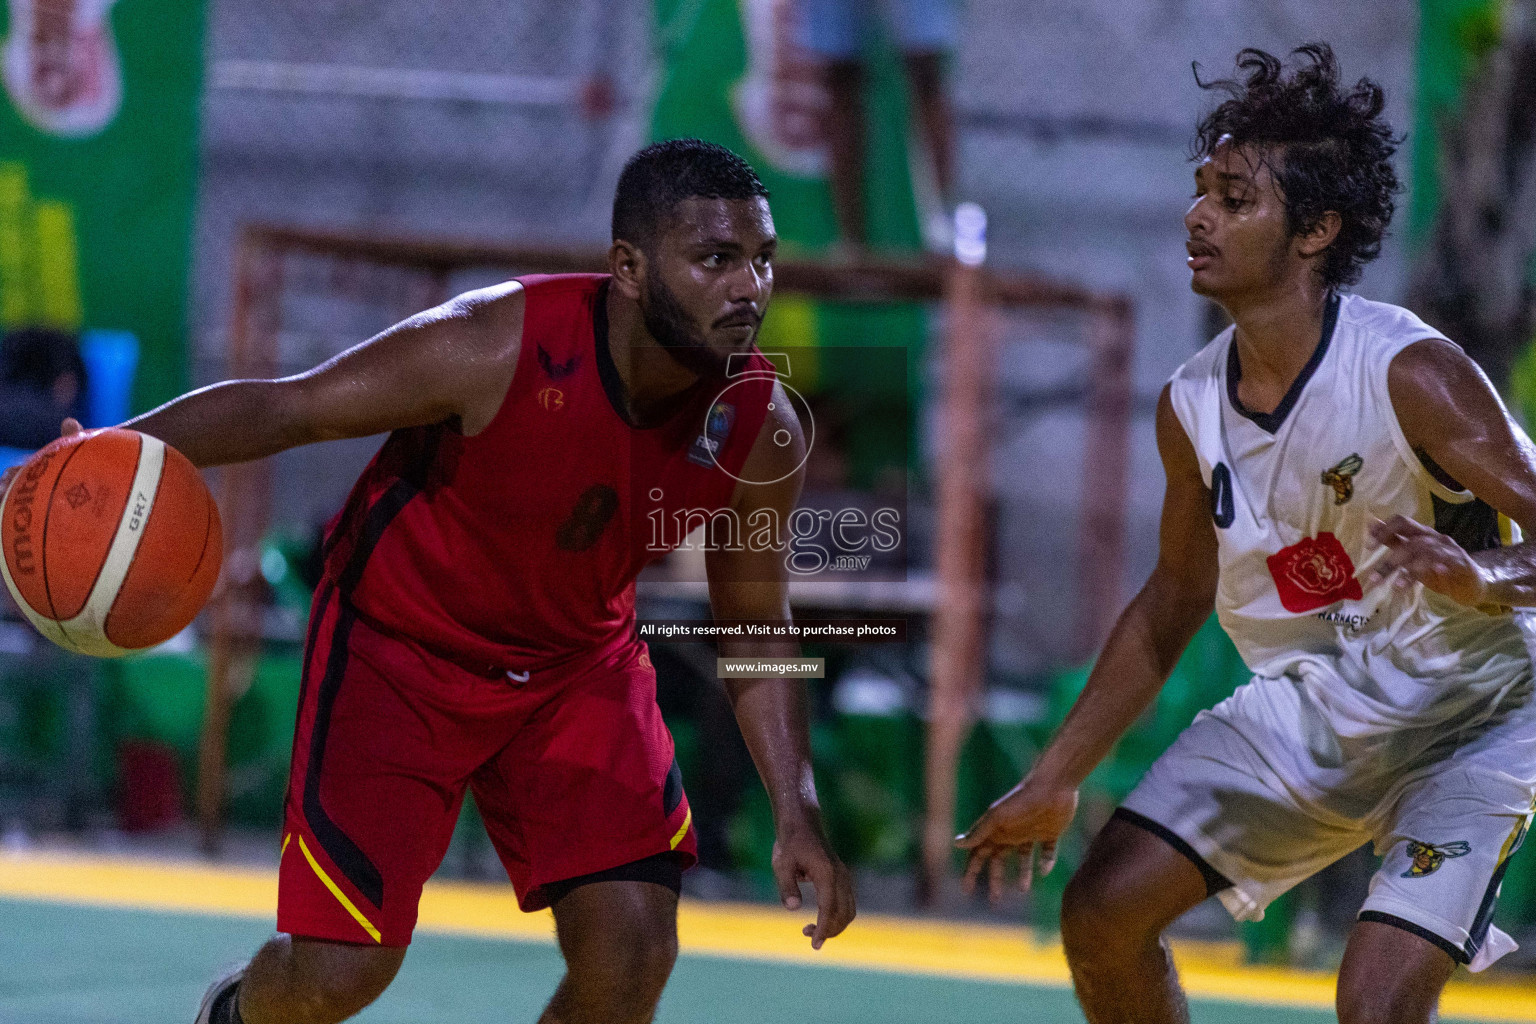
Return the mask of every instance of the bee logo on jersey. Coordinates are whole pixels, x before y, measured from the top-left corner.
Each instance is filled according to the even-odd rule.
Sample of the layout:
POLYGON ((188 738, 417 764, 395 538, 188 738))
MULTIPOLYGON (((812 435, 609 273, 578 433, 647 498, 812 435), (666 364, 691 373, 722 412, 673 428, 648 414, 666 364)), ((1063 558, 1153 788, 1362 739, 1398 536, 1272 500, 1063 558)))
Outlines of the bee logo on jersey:
POLYGON ((1470 852, 1470 845, 1464 841, 1456 841, 1439 845, 1429 844, 1410 839, 1406 847, 1411 858, 1411 866, 1399 877, 1408 878, 1422 877, 1434 873, 1449 858, 1458 858, 1470 852))
POLYGON ((1335 506, 1347 503, 1353 497, 1353 478, 1363 467, 1363 459, 1357 454, 1352 454, 1321 474, 1321 483, 1332 488, 1335 494, 1334 502, 1335 506))
POLYGON ((687 456, 688 461, 706 467, 715 465, 717 456, 725 443, 734 424, 735 414, 735 406, 726 402, 716 402, 712 407, 707 417, 704 430, 694 439, 687 456))

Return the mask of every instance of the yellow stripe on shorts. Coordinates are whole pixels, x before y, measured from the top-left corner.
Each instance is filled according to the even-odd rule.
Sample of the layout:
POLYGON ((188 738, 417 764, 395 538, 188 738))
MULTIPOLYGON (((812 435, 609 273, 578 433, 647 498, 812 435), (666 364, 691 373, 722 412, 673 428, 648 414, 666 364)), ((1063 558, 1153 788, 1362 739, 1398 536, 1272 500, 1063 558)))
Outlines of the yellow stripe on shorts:
POLYGON ((310 852, 301 835, 299 835, 299 848, 312 868, 325 885, 351 915, 377 943, 382 943, 381 934, 322 869, 310 852))
POLYGON ((691 824, 691 805, 686 812, 685 819, 681 827, 671 839, 669 849, 675 850, 686 835, 691 824))
POLYGON ((1536 812, 1536 800, 1533 801, 1532 809, 1520 818, 1502 847, 1496 864, 1502 865, 1505 860, 1515 852, 1524 836, 1526 829, 1530 826, 1532 814, 1536 812))
POLYGON ((1502 546, 1510 546, 1520 542, 1522 538, 1519 526, 1501 512, 1497 514, 1498 531, 1502 546))

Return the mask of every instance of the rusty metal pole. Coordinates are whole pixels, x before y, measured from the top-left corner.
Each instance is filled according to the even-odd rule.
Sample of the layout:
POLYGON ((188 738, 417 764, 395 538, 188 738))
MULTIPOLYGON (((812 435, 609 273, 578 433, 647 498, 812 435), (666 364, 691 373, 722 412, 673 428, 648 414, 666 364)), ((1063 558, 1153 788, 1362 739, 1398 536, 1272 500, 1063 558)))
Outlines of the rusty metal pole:
MULTIPOLYGON (((259 545, 266 523, 270 501, 270 466, 265 461, 227 466, 220 471, 219 495, 225 542, 224 569, 214 603, 203 725, 200 740, 196 809, 203 850, 210 855, 217 853, 221 843, 227 784, 228 733, 233 700, 247 687, 260 651, 263 612, 259 573, 259 545)), ((268 376, 274 363, 282 259, 258 241, 246 236, 238 245, 228 350, 228 377, 268 376)))
POLYGON ((1135 329, 1133 309, 1129 301, 1119 297, 1097 305, 1090 323, 1091 370, 1079 545, 1079 587, 1075 654, 1080 661, 1093 657, 1107 637, 1123 606, 1122 589, 1125 565, 1126 500, 1129 472, 1130 427, 1133 397, 1132 363, 1135 329))
POLYGON ((960 754, 973 723, 983 683, 988 605, 985 563, 990 462, 987 423, 991 411, 996 339, 987 304, 986 281, 981 267, 985 254, 985 214, 969 203, 956 213, 956 258, 947 281, 948 318, 940 402, 936 532, 937 601, 932 620, 929 723, 925 775, 925 815, 919 896, 927 902, 937 897, 951 865, 956 807, 956 784, 960 754))

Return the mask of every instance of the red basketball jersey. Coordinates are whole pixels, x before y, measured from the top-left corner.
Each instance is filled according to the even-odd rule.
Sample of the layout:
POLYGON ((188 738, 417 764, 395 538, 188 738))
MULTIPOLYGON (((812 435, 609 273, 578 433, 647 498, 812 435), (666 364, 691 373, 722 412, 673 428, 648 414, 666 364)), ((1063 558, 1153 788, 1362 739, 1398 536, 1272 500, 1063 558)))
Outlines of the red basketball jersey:
POLYGON ((729 506, 739 472, 762 425, 773 386, 772 367, 754 351, 747 374, 704 388, 690 407, 658 428, 638 429, 625 420, 616 402, 622 387, 608 347, 605 274, 524 277, 525 315, 521 349, 512 383, 496 417, 480 434, 467 438, 447 424, 394 431, 359 480, 326 537, 326 575, 364 618, 465 664, 511 670, 552 664, 632 638, 635 578, 643 566, 677 544, 679 530, 656 528, 686 510, 714 511, 729 506))

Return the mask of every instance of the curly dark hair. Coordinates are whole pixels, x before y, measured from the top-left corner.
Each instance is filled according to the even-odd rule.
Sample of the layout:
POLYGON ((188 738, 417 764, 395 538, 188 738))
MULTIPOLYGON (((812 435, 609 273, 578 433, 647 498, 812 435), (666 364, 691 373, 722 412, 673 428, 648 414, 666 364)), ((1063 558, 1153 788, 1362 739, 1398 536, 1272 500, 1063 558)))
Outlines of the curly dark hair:
POLYGON ((1324 253, 1317 271, 1330 288, 1356 283, 1365 264, 1378 256, 1401 188, 1391 160, 1401 142, 1381 116, 1385 101, 1382 87, 1363 77, 1350 89, 1341 88, 1338 62, 1327 43, 1311 43, 1295 49, 1292 55, 1300 58, 1291 69, 1277 56, 1250 47, 1237 54, 1236 65, 1247 78, 1201 81, 1198 63, 1193 70, 1200 88, 1225 92, 1229 97, 1200 121, 1192 147, 1192 159, 1206 159, 1224 142, 1256 149, 1269 166, 1286 207, 1288 228, 1292 235, 1312 229, 1327 210, 1337 212, 1342 222, 1337 238, 1324 253))
POLYGON ((614 199, 611 228, 613 241, 624 240, 649 249, 664 227, 665 220, 679 203, 690 198, 739 200, 770 196, 768 190, 748 163, 726 147, 694 138, 665 140, 645 147, 629 159, 620 176, 614 199))

